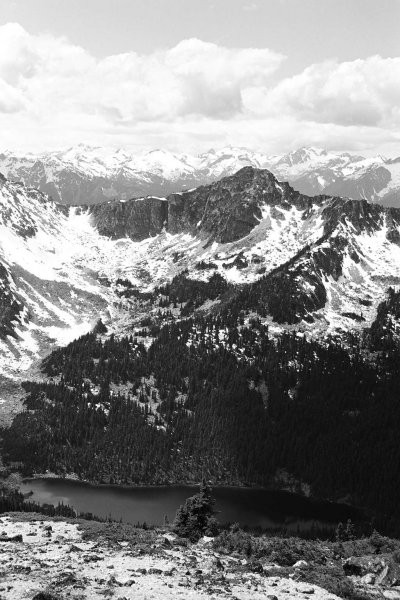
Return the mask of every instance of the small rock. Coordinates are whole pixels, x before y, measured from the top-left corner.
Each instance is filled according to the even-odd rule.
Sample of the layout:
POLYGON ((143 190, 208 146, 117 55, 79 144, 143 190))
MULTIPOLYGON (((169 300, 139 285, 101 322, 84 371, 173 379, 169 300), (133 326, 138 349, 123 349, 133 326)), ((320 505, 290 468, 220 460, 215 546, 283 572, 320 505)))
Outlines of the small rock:
POLYGON ((167 576, 171 576, 176 572, 176 568, 172 568, 172 569, 164 571, 164 575, 167 576))
POLYGON ((362 574, 362 569, 361 565, 357 562, 357 559, 352 558, 348 558, 343 564, 343 569, 346 575, 350 575, 361 576, 362 574))
POLYGON ((377 576, 374 583, 379 585, 384 583, 384 581, 388 575, 389 571, 389 565, 385 565, 381 573, 377 576))
POLYGON ((392 590, 383 590, 383 596, 388 600, 400 600, 400 591, 391 589, 392 590))
POLYGON ((267 595, 268 600, 278 600, 277 596, 275 595, 267 595))
POLYGON ((255 573, 262 574, 264 573, 264 570, 262 564, 258 561, 254 561, 250 563, 249 563, 248 567, 251 571, 255 573))
POLYGON ((224 567, 220 559, 218 558, 216 558, 213 562, 213 567, 216 569, 220 570, 224 570, 224 567))
POLYGON ((298 560, 293 566, 293 568, 298 569, 303 569, 308 567, 308 563, 304 560, 298 560))
POLYGON ((375 581, 375 575, 371 573, 368 573, 362 577, 361 580, 362 583, 370 585, 374 583, 375 581))
POLYGON ((14 536, 1 535, 0 538, 0 542, 23 542, 23 539, 22 534, 18 534, 14 536))
POLYGON ((165 548, 171 548, 172 546, 172 542, 166 537, 164 537, 162 543, 165 548))

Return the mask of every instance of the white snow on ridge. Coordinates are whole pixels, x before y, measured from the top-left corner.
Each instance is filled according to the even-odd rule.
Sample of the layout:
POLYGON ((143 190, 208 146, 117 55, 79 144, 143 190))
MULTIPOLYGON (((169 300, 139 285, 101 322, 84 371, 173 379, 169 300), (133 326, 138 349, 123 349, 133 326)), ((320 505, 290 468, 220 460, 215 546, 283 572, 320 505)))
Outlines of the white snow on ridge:
POLYGON ((400 189, 397 163, 379 156, 368 158, 344 152, 327 151, 316 147, 305 147, 285 154, 272 156, 245 148, 228 146, 217 150, 210 150, 196 156, 162 149, 136 153, 128 150, 86 146, 82 144, 62 151, 22 155, 9 152, 0 153, 0 172, 7 177, 40 186, 45 182, 64 202, 81 204, 90 199, 91 204, 113 198, 130 197, 141 194, 163 193, 163 188, 177 192, 188 187, 202 185, 233 174, 245 166, 268 169, 280 180, 290 181, 293 186, 306 186, 310 193, 320 193, 329 185, 347 180, 355 183, 362 177, 380 180, 378 168, 384 168, 391 178, 387 188, 377 193, 365 190, 368 200, 376 201, 400 189), (79 182, 93 185, 87 198, 76 188, 79 182), (104 184, 98 189, 96 178, 104 178, 104 184))
MULTIPOLYGON (((105 279, 113 282, 119 277, 128 279, 142 291, 150 290, 188 268, 190 278, 206 280, 217 271, 232 283, 239 284, 253 282, 276 267, 286 262, 307 245, 312 247, 323 234, 324 228, 322 213, 324 205, 315 205, 306 213, 293 206, 288 210, 266 205, 262 208, 262 217, 248 235, 235 242, 207 245, 203 238, 185 233, 171 234, 166 231, 137 243, 128 238, 113 240, 99 234, 93 225, 89 212, 72 208, 63 212, 40 192, 15 184, 0 181, 0 261, 14 278, 13 289, 25 308, 16 325, 17 340, 9 337, 0 341, 0 367, 6 376, 17 379, 43 355, 56 345, 63 345, 91 329, 99 317, 119 323, 132 317, 132 306, 127 300, 115 297, 112 287, 103 284, 105 279), (197 267, 201 262, 210 263, 211 268, 202 270, 197 267)), ((400 248, 386 239, 386 227, 373 234, 359 234, 348 223, 340 233, 353 241, 361 259, 358 265, 346 254, 341 278, 337 281, 328 277, 324 284, 328 291, 328 304, 317 314, 317 321, 312 324, 302 323, 298 328, 324 334, 346 328, 366 326, 372 319, 390 279, 400 282, 400 248), (361 314, 365 321, 355 321, 342 313, 361 314), (361 305, 359 299, 370 302, 370 306, 361 305)))

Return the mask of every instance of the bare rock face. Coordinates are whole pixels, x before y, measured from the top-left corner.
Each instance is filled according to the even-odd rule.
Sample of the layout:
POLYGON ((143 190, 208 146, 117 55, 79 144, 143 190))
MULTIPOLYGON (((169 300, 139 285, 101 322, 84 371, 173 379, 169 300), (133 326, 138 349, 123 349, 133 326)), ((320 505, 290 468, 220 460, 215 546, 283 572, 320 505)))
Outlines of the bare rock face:
MULTIPOLYGON (((329 233, 341 222, 347 221, 353 225, 354 229, 357 233, 364 231, 371 232, 376 231, 382 227, 385 211, 382 206, 368 203, 366 200, 354 200, 339 198, 334 198, 323 211, 323 215, 325 222, 325 232, 329 233)), ((393 218, 400 219, 400 209, 393 209, 393 218)))
POLYGON ((93 207, 92 211, 98 231, 102 234, 115 239, 127 237, 137 241, 153 236, 161 232, 168 220, 168 206, 166 200, 162 199, 149 197, 149 198, 131 200, 127 202, 109 203, 93 207))
POLYGON ((173 194, 168 197, 169 212, 168 229, 172 234, 183 230, 202 233, 221 243, 229 243, 240 239, 249 234, 262 218, 262 207, 268 206, 289 209, 293 206, 301 210, 311 209, 313 205, 321 204, 326 198, 322 195, 311 198, 293 190, 287 182, 279 183, 273 174, 267 170, 256 169, 250 166, 243 168, 234 175, 207 186, 201 186, 195 190, 179 194, 173 194))
POLYGON ((176 233, 182 230, 196 230, 212 237, 215 241, 223 243, 234 241, 245 236, 255 227, 262 217, 261 208, 266 202, 273 203, 280 203, 281 195, 276 187, 276 180, 270 172, 266 171, 256 170, 251 167, 245 167, 235 175, 208 186, 203 186, 191 192, 169 196, 168 201, 169 209, 168 230, 172 233, 176 233))
POLYGON ((274 218, 282 218, 282 211, 288 211, 294 208, 303 212, 304 220, 314 211, 321 208, 325 235, 330 235, 340 223, 351 223, 356 233, 365 232, 371 233, 381 229, 386 219, 388 227, 387 237, 390 242, 400 243, 397 227, 400 223, 400 209, 383 207, 366 201, 320 195, 311 197, 297 192, 286 182, 278 182, 272 173, 264 169, 257 169, 249 166, 243 168, 235 174, 208 185, 186 192, 171 194, 164 199, 149 197, 121 202, 109 202, 94 206, 90 209, 99 232, 115 239, 126 237, 138 241, 161 232, 164 226, 168 232, 175 234, 184 232, 222 243, 234 242, 248 235, 259 223, 263 217, 263 209, 269 207, 274 218))
POLYGON ((23 310, 23 304, 17 297, 12 288, 12 282, 11 277, 6 268, 0 263, 0 339, 8 335, 15 337, 16 335, 13 326, 20 318, 20 314, 23 310))
POLYGON ((262 206, 278 206, 288 209, 293 206, 303 210, 309 209, 314 205, 322 203, 326 199, 323 195, 311 198, 294 191, 287 183, 279 183, 270 171, 245 167, 233 175, 225 178, 215 183, 197 188, 191 191, 170 195, 165 199, 150 197, 143 199, 133 199, 126 202, 115 202, 98 205, 91 209, 97 227, 100 233, 116 238, 128 236, 135 240, 140 240, 160 232, 164 226, 171 233, 187 232, 201 235, 221 243, 233 242, 246 236, 262 220, 262 206))

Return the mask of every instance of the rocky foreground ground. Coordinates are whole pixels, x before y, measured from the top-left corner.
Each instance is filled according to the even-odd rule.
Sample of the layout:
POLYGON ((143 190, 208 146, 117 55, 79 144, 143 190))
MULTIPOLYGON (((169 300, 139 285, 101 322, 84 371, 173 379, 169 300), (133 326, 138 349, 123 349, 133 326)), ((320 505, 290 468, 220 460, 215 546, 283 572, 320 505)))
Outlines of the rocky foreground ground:
MULTIPOLYGON (((307 561, 299 561, 288 569, 269 562, 261 561, 255 562, 235 552, 231 554, 216 551, 212 538, 203 538, 195 544, 189 544, 165 530, 149 531, 131 529, 128 534, 122 525, 109 525, 92 522, 77 522, 61 520, 49 520, 37 515, 14 513, 0 517, 0 600, 46 600, 114 598, 118 600, 183 599, 228 598, 242 600, 277 600, 294 598, 298 599, 335 600, 338 596, 317 585, 302 580, 301 571, 308 568, 307 561)), ((359 599, 375 596, 397 600, 400 596, 400 590, 395 581, 388 582, 381 577, 385 562, 380 558, 379 575, 369 574, 369 579, 360 572, 350 577, 358 584, 351 596, 346 587, 346 596, 359 599), (382 581, 378 586, 376 580, 380 577, 382 581)), ((357 571, 357 561, 349 563, 349 570, 357 571)), ((375 558, 368 567, 377 572, 375 558)))

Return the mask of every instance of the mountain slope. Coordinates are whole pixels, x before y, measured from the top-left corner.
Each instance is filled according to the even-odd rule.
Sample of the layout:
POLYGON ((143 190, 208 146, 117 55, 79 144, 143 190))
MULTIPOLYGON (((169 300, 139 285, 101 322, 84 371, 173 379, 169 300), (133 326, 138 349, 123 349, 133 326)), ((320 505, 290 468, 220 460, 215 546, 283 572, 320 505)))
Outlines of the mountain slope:
POLYGON ((90 329, 101 315, 117 333, 148 316, 159 321, 160 294, 153 289, 179 277, 185 291, 180 297, 181 306, 173 309, 174 317, 208 306, 225 306, 229 298, 222 299, 213 291, 216 283, 207 283, 216 275, 226 282, 232 309, 256 313, 277 332, 294 327, 318 337, 331 333, 341 335, 349 330, 362 328, 371 323, 388 287, 400 283, 400 210, 326 196, 309 197, 296 192, 286 183, 281 183, 268 171, 245 167, 234 175, 195 190, 160 198, 135 199, 125 202, 108 202, 94 207, 77 209, 59 206, 35 190, 2 179, 0 212, 1 232, 0 255, 1 357, 4 374, 20 378, 22 370, 27 369, 56 344, 63 344, 90 329))
POLYGON ((2 179, 0 183, 0 298, 1 314, 0 347, 2 374, 22 375, 21 370, 28 368, 32 361, 55 343, 64 343, 88 329, 94 321, 96 313, 107 308, 107 296, 97 282, 95 273, 82 264, 81 248, 85 234, 65 208, 56 205, 40 192, 2 179))
POLYGON ((260 286, 271 288, 273 276, 275 284, 280 281, 275 294, 275 305, 288 308, 289 304, 283 300, 283 288, 292 299, 296 297, 302 306, 297 317, 282 312, 281 317, 267 309, 265 294, 251 306, 281 322, 298 323, 304 320, 313 323, 315 329, 357 328, 372 319, 378 298, 382 298, 388 285, 400 283, 400 253, 399 240, 400 210, 373 205, 366 202, 321 196, 309 197, 295 192, 287 183, 279 183, 270 172, 246 167, 233 176, 189 192, 170 195, 164 200, 150 198, 122 203, 115 202, 96 206, 92 210, 94 222, 102 233, 118 235, 123 227, 123 235, 139 240, 160 232, 149 244, 145 260, 137 259, 126 273, 136 284, 135 271, 139 264, 142 271, 149 270, 149 279, 160 280, 155 268, 161 259, 170 277, 184 269, 189 269, 191 279, 205 279, 217 272, 232 283, 252 283, 262 278, 259 284, 251 287, 248 293, 254 299, 260 286), (157 224, 153 219, 154 211, 159 212, 157 224), (200 270, 203 263, 206 268, 206 274, 200 270), (160 252, 149 250, 158 247, 160 252))

